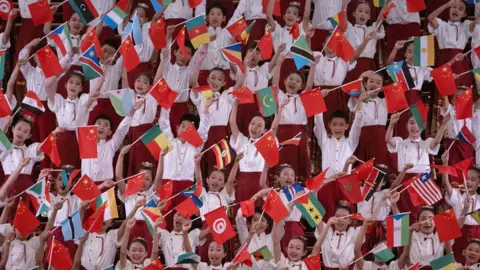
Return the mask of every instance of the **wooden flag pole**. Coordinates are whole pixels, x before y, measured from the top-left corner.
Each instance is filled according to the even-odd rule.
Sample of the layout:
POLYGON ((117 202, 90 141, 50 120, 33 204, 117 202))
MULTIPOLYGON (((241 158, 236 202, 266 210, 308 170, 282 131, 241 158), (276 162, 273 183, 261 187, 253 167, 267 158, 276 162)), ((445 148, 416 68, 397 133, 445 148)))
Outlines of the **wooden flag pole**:
POLYGON ((52 269, 51 268, 51 264, 53 252, 53 249, 55 244, 54 240, 55 242, 55 236, 54 234, 51 242, 50 257, 49 255, 48 265, 49 263, 48 270, 52 269))
POLYGON ((327 45, 332 37, 334 32, 335 32, 338 27, 337 25, 332 32, 332 33, 325 44, 320 53, 320 55, 323 55, 323 53, 327 45))

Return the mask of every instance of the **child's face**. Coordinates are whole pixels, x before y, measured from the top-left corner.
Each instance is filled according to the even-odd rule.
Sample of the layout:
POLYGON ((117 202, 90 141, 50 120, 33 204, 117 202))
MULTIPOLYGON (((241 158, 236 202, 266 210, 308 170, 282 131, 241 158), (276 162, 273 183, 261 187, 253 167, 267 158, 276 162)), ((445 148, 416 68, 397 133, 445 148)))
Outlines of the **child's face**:
POLYGON ((361 25, 366 25, 368 21, 369 21, 371 17, 370 10, 370 6, 366 3, 362 3, 358 5, 355 11, 354 10, 353 15, 355 19, 355 23, 361 25))
POLYGON ((332 58, 336 56, 336 53, 329 47, 325 45, 328 43, 324 43, 324 47, 325 55, 330 58, 332 58))
POLYGON ((65 187, 63 187, 62 176, 60 172, 55 179, 55 183, 57 190, 58 193, 61 194, 65 191, 65 187))
POLYGON ((221 27, 222 23, 226 22, 226 18, 221 9, 217 8, 212 8, 209 12, 207 16, 207 21, 209 25, 216 28, 217 27, 221 27))
POLYGON ((269 225, 268 224, 268 220, 264 217, 263 216, 260 220, 261 214, 256 212, 252 217, 251 222, 251 224, 259 224, 258 226, 258 230, 256 233, 260 234, 265 232, 269 225))
POLYGON ((186 57, 178 47, 174 52, 175 58, 175 63, 179 66, 186 66, 191 58, 192 52, 191 48, 187 46, 185 46, 185 50, 187 54, 187 56, 186 57))
POLYGON ((141 95, 145 94, 149 91, 151 84, 150 86, 150 81, 148 77, 145 75, 140 75, 135 81, 134 85, 136 93, 141 95))
POLYGON ((375 74, 375 75, 368 78, 366 87, 368 92, 369 91, 374 90, 382 87, 383 85, 383 79, 379 74, 375 74))
POLYGON ((307 251, 305 249, 304 244, 301 240, 297 239, 291 239, 288 244, 287 251, 287 253, 289 260, 293 262, 297 262, 301 260, 305 256, 307 251))
MULTIPOLYGON (((177 134, 181 134, 191 123, 192 125, 192 122, 185 120, 181 122, 179 126, 177 126, 177 134)), ((182 138, 181 140, 183 140, 182 138)))
POLYGON ((407 129, 409 133, 409 137, 415 138, 419 138, 421 134, 421 132, 420 128, 419 128, 417 123, 413 116, 409 118, 407 125, 407 129))
POLYGON ((428 235, 429 234, 433 233, 435 226, 432 219, 434 215, 431 211, 422 211, 419 217, 419 218, 418 222, 422 222, 424 223, 420 224, 420 231, 423 233, 428 235))
POLYGON ((137 15, 139 19, 140 24, 143 25, 147 20, 147 13, 145 9, 140 7, 138 7, 134 10, 137 12, 137 15))
POLYGON ((480 176, 477 172, 473 170, 469 170, 467 174, 466 181, 467 189, 469 193, 475 193, 479 186, 480 182, 480 176))
POLYGON ((247 61, 247 65, 251 67, 254 67, 258 65, 261 59, 261 54, 259 50, 257 48, 254 52, 253 49, 249 49, 247 52, 247 53, 251 53, 251 58, 247 61))
POLYGON ((213 171, 210 175, 206 180, 207 186, 208 184, 209 191, 218 192, 220 192, 223 188, 225 184, 225 175, 221 172, 217 171, 213 171))
POLYGON ((82 79, 78 75, 74 75, 72 76, 71 76, 65 84, 65 85, 67 92, 68 98, 73 99, 77 99, 78 97, 78 95, 83 89, 82 79))
POLYGON ((286 167, 281 170, 279 175, 277 178, 280 184, 280 186, 289 186, 295 183, 295 173, 293 169, 289 167, 286 167))
POLYGON ((176 212, 174 216, 174 221, 173 219, 174 224, 173 229, 174 231, 178 232, 182 231, 183 224, 186 219, 183 215, 178 212, 176 212))
POLYGON ((265 124, 266 124, 264 119, 258 116, 254 116, 256 117, 253 117, 249 125, 249 137, 255 139, 260 137, 266 132, 265 128, 265 124))
POLYGON ((480 244, 475 242, 473 242, 469 244, 468 245, 463 251, 462 253, 464 256, 467 264, 468 263, 470 265, 478 263, 478 262, 480 259, 480 244))
POLYGON ((335 230, 338 231, 346 231, 348 227, 351 223, 352 222, 351 219, 347 218, 342 218, 340 217, 344 217, 350 214, 350 212, 345 209, 341 208, 339 208, 335 213, 335 217, 340 218, 336 224, 335 225, 335 230))
POLYGON ((333 136, 337 139, 338 139, 342 138, 345 134, 349 127, 349 124, 344 120, 346 119, 342 118, 338 117, 339 118, 334 118, 330 121, 329 126, 330 129, 333 136))
POLYGON ((143 245, 137 242, 135 242, 131 244, 129 249, 128 250, 128 255, 130 259, 133 264, 142 264, 144 260, 147 256, 147 251, 143 245))
POLYGON ((22 121, 19 121, 14 127, 12 131, 13 135, 14 144, 20 145, 24 144, 25 140, 29 139, 31 136, 31 125, 22 121))
POLYGON ((300 12, 298 8, 290 6, 291 7, 288 7, 283 17, 284 20, 286 25, 287 26, 291 27, 292 26, 296 23, 299 18, 299 14, 300 12))
POLYGON ((224 249, 222 245, 218 245, 215 241, 212 241, 209 246, 208 253, 209 260, 211 265, 216 266, 221 265, 223 258, 227 257, 224 249))
POLYGON ((414 58, 414 48, 413 43, 410 43, 407 47, 404 55, 406 59, 408 64, 411 65, 413 64, 414 58))
POLYGON ((150 170, 142 170, 139 172, 145 172, 145 177, 142 185, 140 191, 143 192, 147 190, 151 187, 152 183, 152 171, 150 170))
POLYGON ((299 93, 297 92, 301 90, 303 83, 302 78, 299 74, 295 73, 291 73, 284 81, 285 87, 287 93, 294 94, 299 93))
POLYGON ((466 6, 464 2, 460 1, 456 1, 450 9, 449 12, 450 20, 454 22, 458 22, 466 16, 466 6))
POLYGON ((113 47, 109 45, 106 44, 102 46, 102 54, 101 58, 102 62, 112 58, 115 54, 116 53, 116 49, 113 47))
POLYGON ((208 78, 207 79, 208 85, 209 83, 215 93, 220 91, 222 87, 224 87, 226 83, 225 80, 225 74, 222 72, 218 70, 212 70, 209 74, 208 78))
POLYGON ((75 35, 79 35, 82 30, 84 26, 83 21, 82 23, 81 19, 78 14, 74 13, 68 22, 68 24, 71 34, 75 35))
POLYGON ((97 127, 97 136, 99 140, 105 139, 109 136, 110 136, 112 132, 111 129, 110 121, 109 121, 106 119, 97 119, 95 123, 95 124, 97 127))

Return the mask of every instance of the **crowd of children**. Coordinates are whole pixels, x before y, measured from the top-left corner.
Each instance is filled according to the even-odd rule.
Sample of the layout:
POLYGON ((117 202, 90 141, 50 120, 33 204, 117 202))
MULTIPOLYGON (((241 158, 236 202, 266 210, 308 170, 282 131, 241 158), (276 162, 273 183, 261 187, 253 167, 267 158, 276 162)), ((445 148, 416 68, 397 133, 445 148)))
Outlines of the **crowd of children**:
POLYGON ((21 0, 0 2, 0 16, 5 22, 0 38, 1 75, 7 90, 0 94, 0 254, 0 269, 14 270, 23 269, 210 269, 480 269, 480 151, 480 18, 478 1, 446 0, 229 0, 21 0))

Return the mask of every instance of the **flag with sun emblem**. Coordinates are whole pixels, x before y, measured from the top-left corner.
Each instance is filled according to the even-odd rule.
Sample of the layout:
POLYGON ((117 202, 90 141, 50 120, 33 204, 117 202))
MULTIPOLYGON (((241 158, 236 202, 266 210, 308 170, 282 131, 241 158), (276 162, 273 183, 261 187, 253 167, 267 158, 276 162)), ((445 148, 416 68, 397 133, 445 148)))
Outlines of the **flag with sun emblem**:
POLYGON ((94 45, 92 45, 81 55, 80 60, 81 66, 86 80, 92 80, 97 78, 103 75, 103 71, 100 65, 100 64, 94 45))
POLYGON ((258 105, 261 113, 263 117, 268 117, 274 114, 278 111, 279 105, 278 99, 273 86, 271 87, 264 88, 262 89, 257 91, 256 93, 258 105))
POLYGON ((272 167, 278 164, 279 160, 279 152, 275 137, 273 135, 271 130, 266 133, 256 142, 255 141, 255 146, 260 154, 261 154, 265 161, 267 163, 269 167, 272 167))

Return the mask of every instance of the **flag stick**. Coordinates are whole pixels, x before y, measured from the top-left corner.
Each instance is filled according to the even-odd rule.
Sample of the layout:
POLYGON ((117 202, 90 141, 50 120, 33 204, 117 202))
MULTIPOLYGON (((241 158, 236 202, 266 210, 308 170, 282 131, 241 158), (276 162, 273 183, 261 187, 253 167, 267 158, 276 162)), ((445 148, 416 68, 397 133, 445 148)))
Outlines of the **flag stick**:
MULTIPOLYGON (((387 173, 379 169, 374 166, 373 165, 373 169, 374 169, 384 174, 385 174, 387 173)), ((358 161, 362 163, 366 163, 366 162, 357 158, 357 162, 358 161)), ((375 91, 377 90, 372 90, 375 91)), ((373 159, 375 159, 374 157, 373 159)))
POLYGON ((446 151, 449 152, 453 145, 454 145, 455 141, 455 139, 454 139, 446 151))
POLYGON ((471 72, 471 70, 468 70, 468 71, 458 74, 457 73, 457 77, 459 77, 467 74, 471 72))
POLYGON ((53 250, 55 243, 54 244, 55 236, 54 234, 52 239, 50 253, 48 264, 49 264, 48 269, 49 270, 51 269, 51 263, 53 252, 53 250))
POLYGON ((334 88, 332 89, 327 90, 327 93, 331 93, 330 92, 335 90, 340 89, 345 86, 349 85, 358 81, 363 80, 361 79, 357 79, 357 80, 350 82, 334 88))
MULTIPOLYGON (((411 184, 408 185, 404 188, 397 192, 400 194, 404 191, 408 189, 408 186, 409 188, 411 184)), ((399 186, 401 186, 400 184, 399 186)))
POLYGON ((463 179, 465 190, 465 192, 468 197, 470 196, 468 193, 467 184, 465 174, 462 170, 462 172, 463 179))
POLYGON ((88 231, 89 232, 91 232, 91 230, 100 216, 100 215, 96 217, 93 223, 90 227, 88 231))
POLYGON ((366 253, 357 259, 355 260, 351 263, 348 265, 353 265, 357 262, 365 257, 369 254, 375 251, 379 246, 375 247, 371 250, 366 253))
POLYGON ((386 66, 384 67, 379 69, 374 72, 377 73, 382 71, 386 69, 387 69, 388 66, 386 66))
POLYGON ((379 27, 383 24, 384 16, 378 23, 376 26, 376 28, 375 32, 378 32, 379 27))
POLYGON ((403 110, 398 113, 400 115, 404 113, 405 113, 405 112, 410 110, 410 107, 407 108, 403 110))
POLYGON ((472 52, 473 50, 473 48, 463 54, 465 56, 466 56, 472 52))
POLYGON ((16 114, 20 111, 22 107, 20 106, 14 113, 12 116, 12 118, 14 118, 16 114))
POLYGON ((332 37, 334 32, 335 32, 338 27, 337 25, 332 32, 332 33, 325 44, 320 53, 320 55, 323 55, 323 53, 327 45, 332 37))

